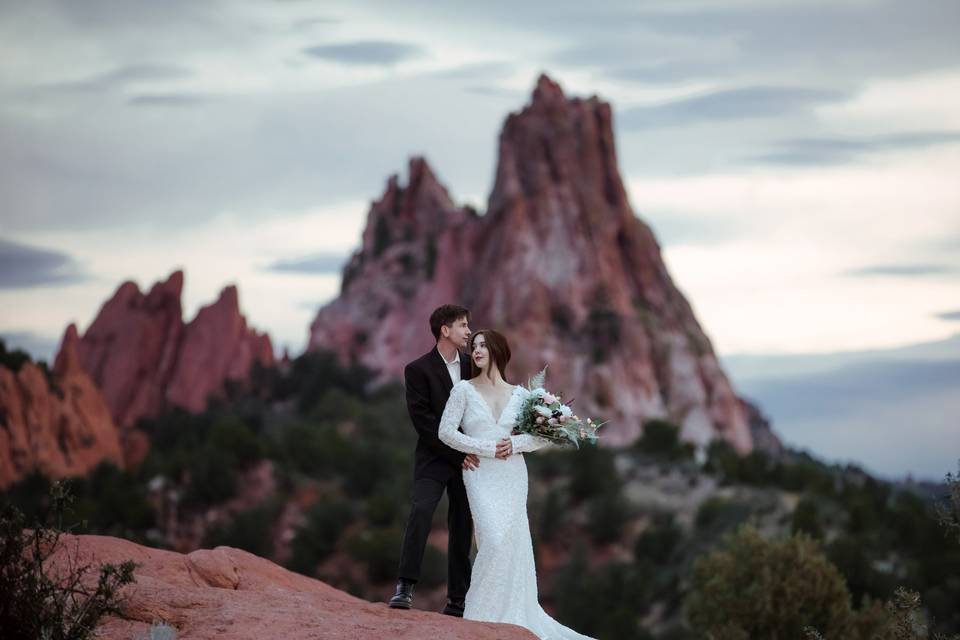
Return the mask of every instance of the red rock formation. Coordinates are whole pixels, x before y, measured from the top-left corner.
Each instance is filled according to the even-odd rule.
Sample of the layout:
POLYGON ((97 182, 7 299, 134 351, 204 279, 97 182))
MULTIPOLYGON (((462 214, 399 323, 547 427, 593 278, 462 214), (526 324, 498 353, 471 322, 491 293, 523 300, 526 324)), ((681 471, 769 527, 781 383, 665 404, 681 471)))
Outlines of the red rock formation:
POLYGON ((409 180, 406 187, 399 187, 397 175, 389 179, 385 193, 371 207, 361 245, 344 270, 341 296, 322 310, 310 327, 309 349, 323 348, 335 351, 343 362, 360 362, 381 373, 384 379, 399 377, 411 353, 426 350, 424 336, 425 318, 435 306, 461 298, 463 283, 471 267, 477 217, 470 209, 456 207, 425 161, 418 158, 409 163, 409 180))
POLYGON ((269 336, 249 328, 239 309, 238 293, 235 285, 224 288, 216 302, 201 309, 194 320, 186 325, 172 377, 166 391, 166 398, 170 403, 193 412, 200 412, 205 409, 208 397, 221 391, 226 380, 243 381, 248 377, 255 363, 267 366, 273 366, 273 349, 269 336))
MULTIPOLYGON (((133 560, 141 565, 135 570, 136 582, 123 591, 126 602, 122 618, 107 618, 97 630, 102 638, 124 640, 143 634, 152 622, 162 620, 175 627, 179 638, 194 640, 221 638, 260 640, 264 638, 306 639, 341 638, 395 638, 399 639, 442 638, 454 640, 482 639, 523 640, 535 638, 528 631, 512 625, 467 621, 417 610, 401 611, 389 609, 385 604, 365 602, 316 580, 290 572, 250 553, 227 547, 195 551, 187 555, 144 547, 122 539, 98 536, 63 536, 63 545, 50 563, 55 572, 72 558, 84 564, 133 560)), ((95 580, 95 572, 88 572, 88 580, 95 580)))
POLYGON ((94 321, 83 335, 78 350, 82 363, 103 392, 117 422, 123 426, 133 425, 139 417, 155 415, 162 404, 176 363, 183 331, 181 297, 183 282, 183 273, 177 270, 164 282, 157 282, 145 296, 133 282, 124 282, 103 306, 94 321))
POLYGON ((122 468, 123 458, 119 434, 103 396, 80 363, 78 353, 79 339, 75 328, 72 324, 67 330, 54 368, 52 386, 42 370, 32 362, 25 362, 16 373, 0 365, 0 488, 6 488, 34 469, 52 477, 84 475, 105 459, 122 468))
POLYGON ((273 366, 273 351, 269 336, 250 329, 240 311, 237 291, 234 286, 226 286, 215 303, 200 310, 196 318, 186 325, 183 321, 181 299, 183 273, 177 270, 164 282, 157 282, 145 296, 133 282, 125 282, 103 307, 80 341, 79 352, 81 361, 103 392, 114 416, 121 426, 130 427, 140 418, 157 416, 166 406, 173 405, 195 412, 204 410, 208 396, 221 393, 227 381, 242 381, 247 379, 254 364, 273 366))
POLYGON ((422 158, 411 161, 409 185, 401 188, 392 176, 383 197, 372 205, 361 245, 346 268, 340 297, 319 311, 311 327, 309 349, 333 349, 345 363, 358 362, 381 372, 381 380, 398 378, 404 364, 431 346, 427 315, 442 302, 458 302, 473 309, 472 328, 495 327, 507 334, 515 356, 509 371, 520 382, 549 362, 548 386, 576 399, 579 412, 609 419, 605 440, 615 445, 630 442, 640 434, 644 418, 665 417, 681 425, 683 438, 701 445, 720 436, 744 453, 753 446, 746 415, 689 304, 671 280, 652 230, 633 213, 619 175, 610 105, 597 99, 567 99, 558 85, 542 75, 528 106, 507 118, 500 137, 496 181, 484 216, 456 207, 422 158))

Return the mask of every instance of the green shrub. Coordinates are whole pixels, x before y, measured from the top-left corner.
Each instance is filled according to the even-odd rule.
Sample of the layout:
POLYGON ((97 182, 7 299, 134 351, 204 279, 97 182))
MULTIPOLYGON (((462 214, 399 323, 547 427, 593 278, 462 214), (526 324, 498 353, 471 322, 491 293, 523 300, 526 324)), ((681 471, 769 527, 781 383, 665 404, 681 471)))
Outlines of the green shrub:
POLYGON ((687 602, 689 619, 694 628, 715 638, 733 638, 799 640, 804 637, 803 627, 812 626, 822 631, 829 638, 853 638, 855 619, 843 577, 818 549, 816 543, 806 536, 796 536, 776 541, 765 541, 752 527, 744 526, 728 539, 723 548, 698 559, 695 566, 691 589, 687 602))
MULTIPOLYGON (((953 535, 958 543, 960 543, 960 470, 956 476, 951 473, 947 474, 945 479, 947 488, 946 494, 936 506, 936 511, 939 522, 946 528, 949 534, 953 535)), ((960 468, 960 461, 958 461, 958 468, 960 468)))
POLYGON ((312 575, 318 564, 332 553, 343 531, 353 519, 354 515, 350 504, 339 499, 327 499, 317 503, 307 514, 305 522, 297 530, 291 544, 290 568, 306 575, 312 575))
POLYGON ((683 531, 677 526, 671 513, 664 513, 654 515, 651 523, 637 538, 634 545, 634 556, 637 561, 649 562, 655 565, 667 564, 671 562, 673 555, 683 538, 683 531))
POLYGON ((99 621, 104 615, 121 613, 122 599, 120 593, 123 586, 134 582, 135 563, 127 561, 119 565, 105 564, 95 565, 85 562, 61 540, 63 517, 72 497, 63 483, 55 483, 51 489, 51 507, 40 520, 29 523, 18 509, 8 504, 0 511, 0 627, 4 640, 84 640, 93 636, 99 621), (86 586, 84 577, 92 572, 98 576, 94 587, 86 586), (59 563, 47 563, 56 551, 63 554, 59 563))
MULTIPOLYGON (((424 555, 421 566, 421 574, 418 584, 428 588, 435 587, 445 583, 447 579, 448 559, 447 554, 432 544, 428 544, 425 549, 424 555)), ((392 567, 393 574, 387 575, 385 579, 392 579, 396 576, 397 564, 392 567)), ((399 555, 393 556, 388 555, 388 561, 395 557, 399 564, 399 555)), ((393 541, 394 546, 399 546, 399 537, 393 541)), ((392 531, 399 531, 397 528, 392 531)))
POLYGON ((402 509, 405 505, 398 497, 388 494, 379 494, 371 496, 367 501, 365 510, 367 522, 376 527, 386 527, 396 523, 402 515, 402 509))
POLYGON ((892 574, 878 572, 874 567, 874 558, 870 546, 859 536, 844 534, 832 540, 826 547, 826 553, 830 560, 842 573, 845 577, 854 602, 858 606, 866 596, 885 599, 893 593, 896 583, 892 574))
POLYGON ((692 458, 695 450, 693 444, 681 442, 679 436, 680 430, 678 426, 668 421, 659 419, 651 419, 644 422, 642 435, 636 444, 637 448, 645 453, 671 460, 692 458))
POLYGON ((206 446, 192 456, 187 472, 188 482, 185 493, 184 501, 187 506, 196 508, 218 504, 236 495, 238 480, 238 462, 231 452, 222 451, 212 446, 206 446))
POLYGON ((562 492, 555 488, 546 494, 539 517, 535 522, 539 523, 538 529, 540 540, 548 543, 556 540, 560 528, 563 524, 566 513, 566 505, 562 492))
MULTIPOLYGON (((389 529, 375 529, 361 531, 348 540, 347 548, 352 558, 366 565, 368 578, 373 582, 384 582, 395 578, 400 558, 400 543, 403 533, 398 527, 389 529)), ((437 557, 435 556, 429 561, 434 564, 428 578, 435 581, 439 573, 436 569, 437 557)))
POLYGON ((819 514, 817 506, 815 502, 808 498, 803 498, 798 502, 792 515, 791 528, 791 533, 805 533, 815 539, 822 539, 824 534, 819 518, 819 514))
POLYGON ((590 571, 587 558, 587 549, 579 544, 572 555, 570 562, 556 573, 552 590, 556 606, 557 620, 584 634, 601 638, 616 638, 620 640, 649 640, 653 637, 643 628, 642 619, 649 609, 649 576, 630 565, 619 563, 609 563, 590 571))
POLYGON ((606 448, 589 446, 574 452, 564 452, 570 456, 576 456, 571 465, 570 484, 569 491, 572 498, 578 501, 604 495, 619 494, 622 489, 623 482, 616 469, 614 462, 614 453, 606 448))
POLYGON ((14 372, 18 372, 21 367, 27 362, 31 361, 30 355, 20 349, 16 349, 9 351, 6 347, 4 340, 0 339, 0 365, 9 369, 14 372))
POLYGON ((244 422, 233 416, 225 416, 214 422, 210 430, 208 438, 211 445, 222 452, 231 454, 241 467, 247 467, 263 457, 263 447, 257 434, 244 422))
POLYGON ((695 526, 701 532, 717 535, 735 528, 748 519, 752 512, 751 505, 745 502, 717 497, 711 497, 704 501, 699 508, 695 518, 695 526))
POLYGON ((620 492, 597 495, 590 500, 588 511, 588 527, 592 540, 598 544, 605 544, 613 542, 620 538, 624 527, 632 518, 631 504, 620 494, 620 492))
POLYGON ((203 548, 213 548, 219 546, 227 546, 241 549, 262 557, 269 557, 273 552, 272 526, 276 509, 263 505, 234 515, 229 521, 216 524, 206 532, 202 544, 203 548))

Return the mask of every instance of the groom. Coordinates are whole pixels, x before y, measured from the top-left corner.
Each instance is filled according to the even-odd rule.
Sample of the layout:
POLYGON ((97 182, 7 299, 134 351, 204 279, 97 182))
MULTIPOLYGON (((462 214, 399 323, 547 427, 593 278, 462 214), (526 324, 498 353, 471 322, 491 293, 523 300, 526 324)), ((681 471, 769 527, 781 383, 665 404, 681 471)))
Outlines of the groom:
POLYGON ((471 376, 470 359, 459 350, 466 347, 470 334, 468 309, 454 305, 443 305, 432 312, 429 322, 437 346, 405 367, 405 380, 407 408, 414 427, 419 435, 415 455, 413 501, 403 540, 396 593, 389 602, 390 608, 411 609, 414 586, 419 578, 421 565, 435 509, 445 489, 448 496, 448 573, 447 604, 441 613, 463 617, 465 596, 469 586, 471 573, 470 555, 473 525, 461 471, 476 468, 479 464, 478 457, 457 452, 438 439, 438 426, 452 387, 456 383, 471 376))

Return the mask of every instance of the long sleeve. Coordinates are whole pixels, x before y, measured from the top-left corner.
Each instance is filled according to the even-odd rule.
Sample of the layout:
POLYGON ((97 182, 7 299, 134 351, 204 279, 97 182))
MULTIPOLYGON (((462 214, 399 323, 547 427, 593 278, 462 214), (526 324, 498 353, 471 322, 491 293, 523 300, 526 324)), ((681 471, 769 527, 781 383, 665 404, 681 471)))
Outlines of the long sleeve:
POLYGON ((510 435, 512 441, 513 453, 523 453, 535 451, 542 448, 550 446, 551 442, 543 438, 529 434, 510 435))
POLYGON ((438 437, 438 419, 427 400, 427 394, 428 384, 423 372, 414 366, 408 365, 405 369, 405 382, 407 409, 414 427, 423 442, 435 453, 451 463, 459 467, 463 464, 464 455, 443 444, 438 437))
POLYGON ((466 410, 467 400, 465 390, 462 385, 467 383, 454 385, 441 418, 438 433, 439 439, 450 447, 461 452, 490 458, 494 458, 496 453, 496 441, 490 440, 482 440, 471 437, 458 430, 466 410))

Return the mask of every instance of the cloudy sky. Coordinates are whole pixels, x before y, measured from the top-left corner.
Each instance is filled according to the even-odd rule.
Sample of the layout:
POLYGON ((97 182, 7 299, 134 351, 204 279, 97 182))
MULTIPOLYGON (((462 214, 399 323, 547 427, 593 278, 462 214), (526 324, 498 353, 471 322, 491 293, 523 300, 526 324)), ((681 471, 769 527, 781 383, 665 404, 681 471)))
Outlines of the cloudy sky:
MULTIPOLYGON (((413 154, 425 154, 456 200, 483 209, 492 183, 497 133, 506 114, 524 105, 539 72, 548 72, 572 95, 599 95, 614 105, 621 167, 636 212, 656 230, 669 268, 722 355, 738 366, 746 356, 804 357, 837 352, 882 352, 945 340, 960 330, 960 51, 960 4, 953 0, 730 0, 463 2, 387 2, 64 0, 0 5, 0 335, 40 357, 49 357, 68 321, 85 328, 121 280, 132 279, 145 288, 178 267, 186 270, 185 301, 188 319, 226 284, 237 283, 247 318, 296 354, 304 347, 310 318, 339 288, 339 266, 357 242, 369 203, 413 154)), ((889 470, 947 471, 951 457, 943 455, 889 470)), ((790 415, 773 417, 788 431, 790 415)))

